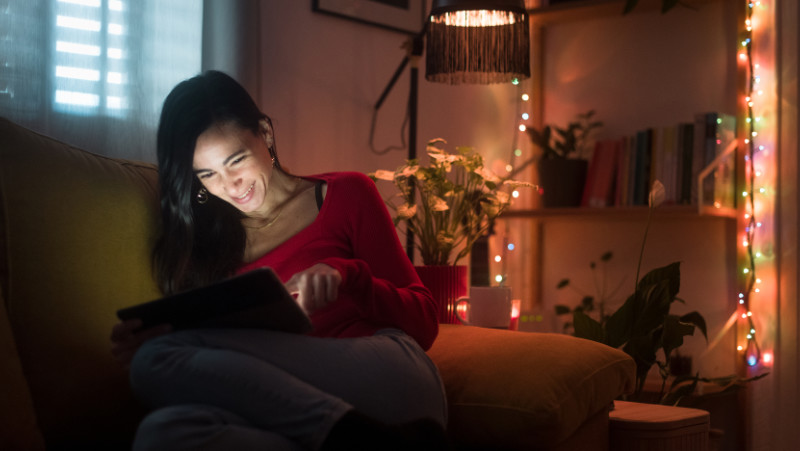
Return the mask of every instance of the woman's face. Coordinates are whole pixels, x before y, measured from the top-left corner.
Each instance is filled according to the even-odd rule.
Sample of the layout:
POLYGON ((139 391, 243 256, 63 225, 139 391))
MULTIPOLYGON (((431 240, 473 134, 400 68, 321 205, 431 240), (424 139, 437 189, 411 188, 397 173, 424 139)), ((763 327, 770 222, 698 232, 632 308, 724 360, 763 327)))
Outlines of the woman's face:
POLYGON ((195 174, 210 193, 229 203, 246 214, 259 212, 264 207, 273 171, 273 162, 266 143, 272 139, 272 134, 266 123, 262 123, 263 134, 258 135, 231 122, 212 126, 198 137, 194 151, 193 166, 195 174))

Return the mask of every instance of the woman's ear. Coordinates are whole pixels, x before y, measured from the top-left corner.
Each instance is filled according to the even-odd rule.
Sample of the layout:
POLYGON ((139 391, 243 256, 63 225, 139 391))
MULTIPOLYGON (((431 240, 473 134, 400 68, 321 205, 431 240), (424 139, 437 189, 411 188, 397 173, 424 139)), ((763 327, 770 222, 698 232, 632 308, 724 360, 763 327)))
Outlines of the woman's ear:
POLYGON ((265 119, 261 119, 259 122, 260 130, 264 138, 268 148, 272 148, 274 144, 274 139, 273 130, 271 124, 265 119))

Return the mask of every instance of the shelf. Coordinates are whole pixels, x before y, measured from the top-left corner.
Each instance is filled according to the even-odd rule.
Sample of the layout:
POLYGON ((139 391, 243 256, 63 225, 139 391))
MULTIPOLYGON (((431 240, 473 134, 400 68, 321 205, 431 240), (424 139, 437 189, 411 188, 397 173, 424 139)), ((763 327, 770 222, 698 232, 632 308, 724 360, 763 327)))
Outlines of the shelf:
MULTIPOLYGON (((604 17, 622 16, 626 0, 577 0, 552 5, 529 9, 530 20, 535 24, 542 25, 575 21, 604 17)), ((630 14, 654 11, 660 11, 662 0, 640 0, 638 4, 630 14)), ((683 0, 675 8, 692 8, 721 0, 683 0)))
MULTIPOLYGON (((602 208, 580 207, 547 208, 524 210, 515 210, 507 211, 501 215, 500 219, 524 218, 533 219, 542 219, 558 217, 575 217, 591 219, 593 218, 605 220, 610 219, 647 219, 649 208, 645 206, 637 207, 612 207, 602 208)), ((660 206, 653 211, 653 218, 682 220, 691 219, 709 219, 722 218, 729 219, 735 217, 736 213, 734 209, 716 209, 712 207, 704 207, 701 214, 697 206, 660 206)))

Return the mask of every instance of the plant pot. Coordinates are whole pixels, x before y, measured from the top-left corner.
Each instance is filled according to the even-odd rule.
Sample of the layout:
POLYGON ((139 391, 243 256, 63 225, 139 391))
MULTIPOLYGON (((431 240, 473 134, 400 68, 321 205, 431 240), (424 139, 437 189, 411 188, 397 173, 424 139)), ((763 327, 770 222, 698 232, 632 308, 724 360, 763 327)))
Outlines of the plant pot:
POLYGON ((438 317, 439 323, 450 324, 461 324, 455 313, 455 306, 457 298, 468 295, 468 275, 467 266, 463 265, 453 266, 452 265, 442 266, 435 265, 433 266, 416 266, 415 268, 422 282, 431 292, 438 305, 438 317))
POLYGON ((557 158, 555 159, 544 159, 537 162, 539 177, 539 184, 542 188, 543 203, 545 207, 574 207, 580 205, 584 188, 589 161, 581 159, 573 159, 557 158))

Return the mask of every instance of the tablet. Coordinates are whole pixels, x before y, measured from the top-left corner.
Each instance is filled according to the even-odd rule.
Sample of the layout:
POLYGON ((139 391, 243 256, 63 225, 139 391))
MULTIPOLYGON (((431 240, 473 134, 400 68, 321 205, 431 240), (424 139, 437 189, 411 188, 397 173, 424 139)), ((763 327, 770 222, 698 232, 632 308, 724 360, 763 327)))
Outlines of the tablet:
POLYGON ((287 290, 271 268, 259 268, 210 285, 118 310, 116 315, 122 320, 138 318, 142 321, 142 330, 164 323, 171 324, 174 330, 198 328, 257 328, 296 333, 308 333, 312 328, 310 319, 287 290))

